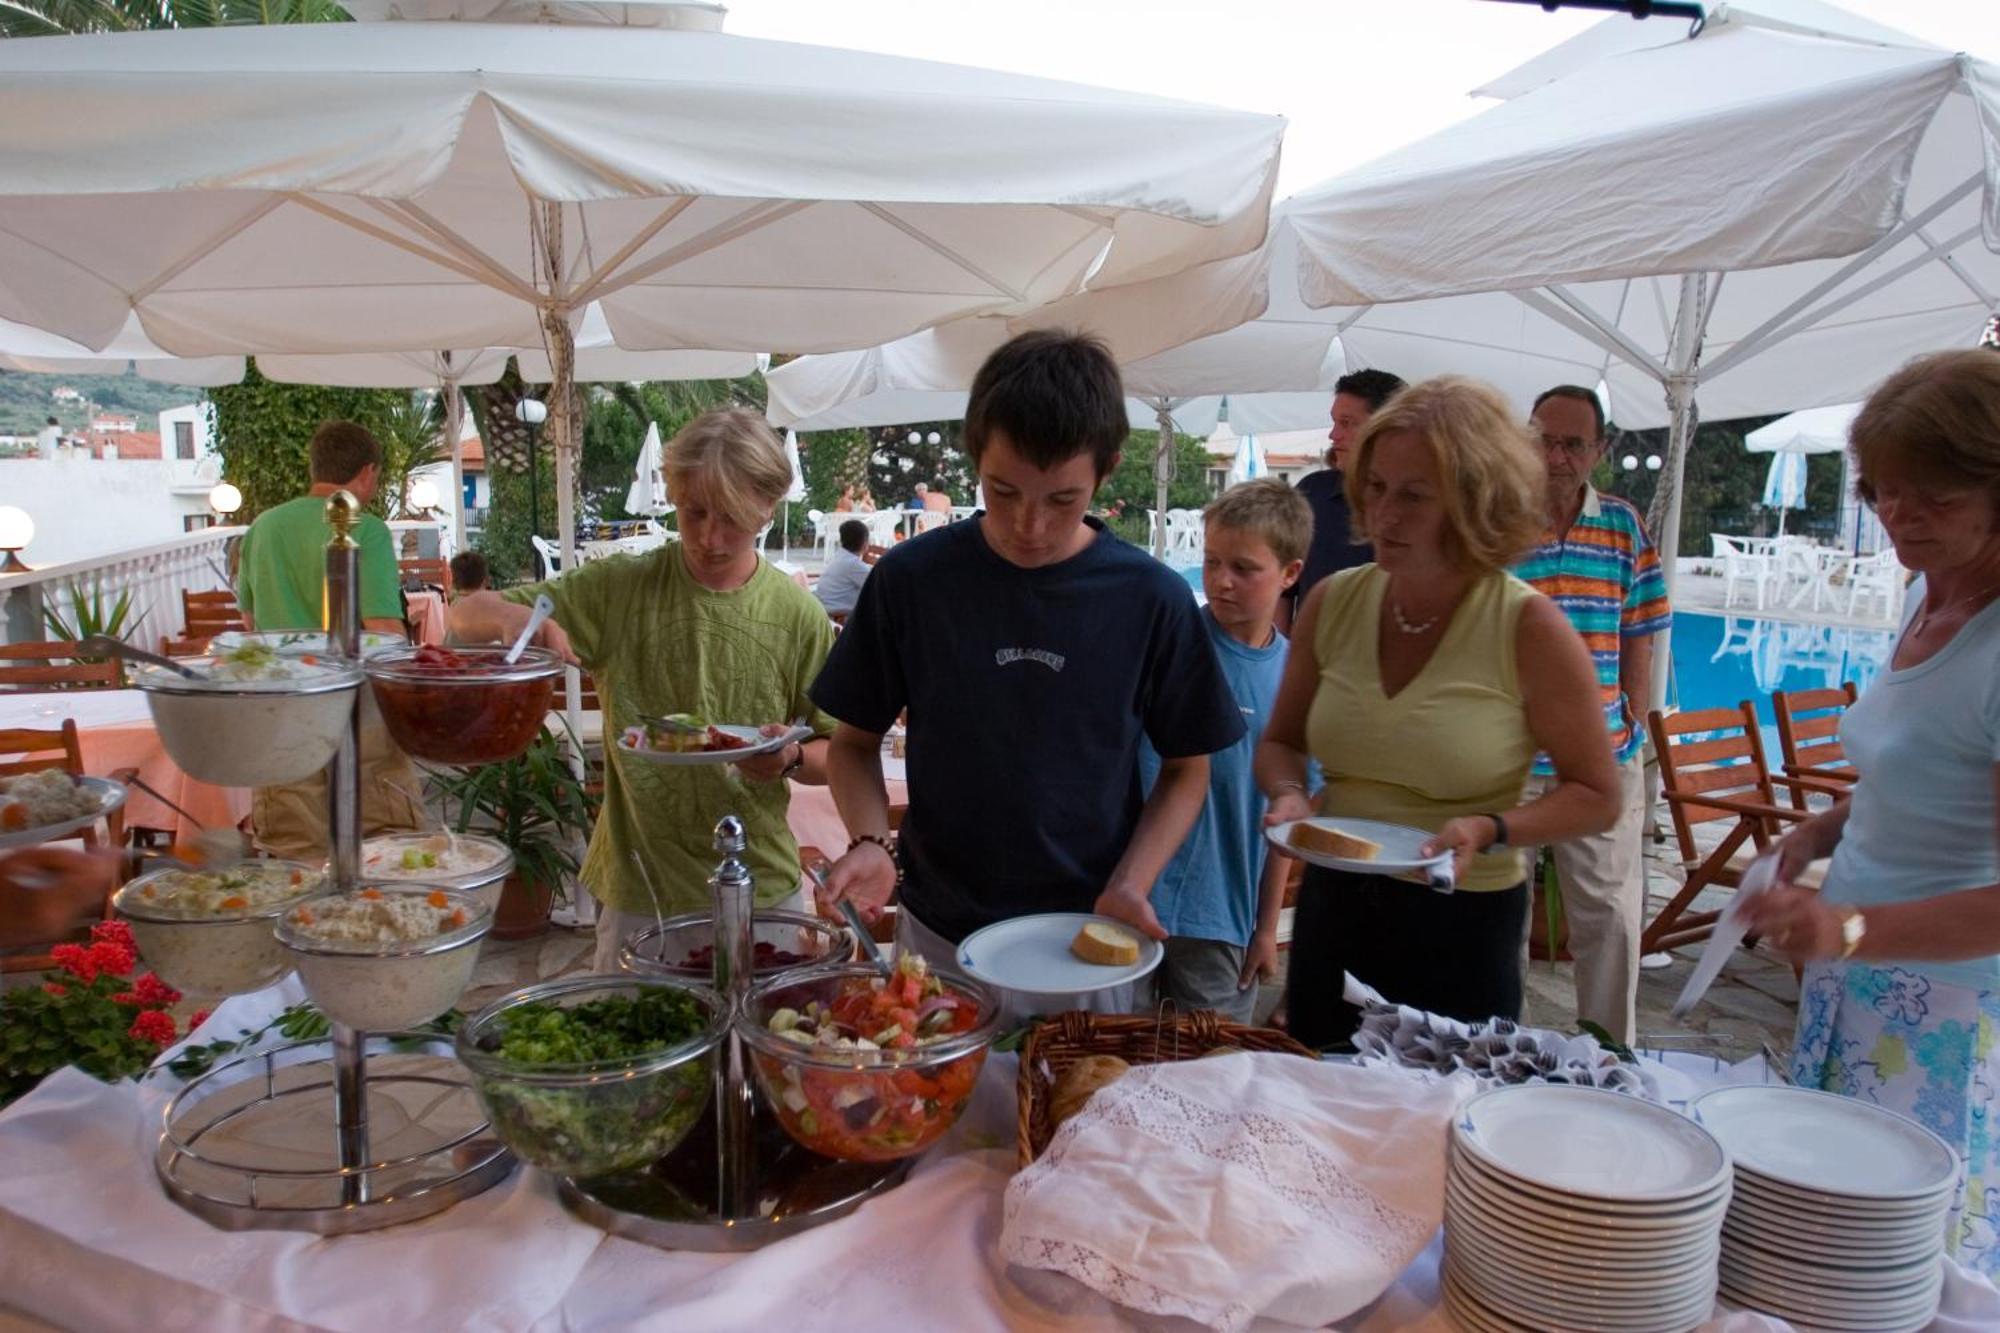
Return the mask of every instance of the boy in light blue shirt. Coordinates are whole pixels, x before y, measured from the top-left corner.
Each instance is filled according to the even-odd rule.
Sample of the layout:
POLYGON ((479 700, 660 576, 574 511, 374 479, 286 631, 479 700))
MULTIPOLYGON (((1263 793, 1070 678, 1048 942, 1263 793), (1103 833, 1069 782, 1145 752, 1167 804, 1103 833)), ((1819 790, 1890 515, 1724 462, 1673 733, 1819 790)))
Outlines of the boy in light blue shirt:
MULTIPOLYGON (((1266 803, 1252 775, 1253 758, 1282 679, 1288 642, 1273 623, 1280 598, 1300 575, 1313 528, 1311 506, 1296 490, 1275 479, 1259 479, 1231 488, 1206 508, 1203 586, 1208 603, 1202 617, 1223 674, 1247 728, 1237 743, 1210 756, 1209 797, 1179 850, 1156 881, 1151 903, 1169 934, 1164 960, 1153 976, 1156 1001, 1172 1000, 1184 1011, 1210 1008, 1239 1023, 1252 1021, 1258 981, 1275 975, 1278 927, 1288 860, 1267 856, 1263 824, 1266 803)), ((1150 790, 1160 764, 1150 746, 1141 746, 1141 783, 1150 790)))

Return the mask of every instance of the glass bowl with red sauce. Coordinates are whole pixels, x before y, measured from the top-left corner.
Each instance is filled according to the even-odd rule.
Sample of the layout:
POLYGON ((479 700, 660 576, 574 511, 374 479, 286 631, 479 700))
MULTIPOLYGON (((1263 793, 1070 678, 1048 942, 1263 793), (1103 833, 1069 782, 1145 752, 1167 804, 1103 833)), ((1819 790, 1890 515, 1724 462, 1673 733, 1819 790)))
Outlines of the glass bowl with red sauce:
MULTIPOLYGON (((847 928, 800 912, 769 909, 755 912, 752 919, 752 979, 759 981, 796 969, 851 961, 854 943, 847 928)), ((619 951, 623 970, 638 976, 707 983, 711 980, 714 962, 714 926, 711 912, 699 912, 669 917, 630 936, 619 951)))
POLYGON ((363 663, 385 725, 398 746, 415 758, 450 765, 477 765, 503 761, 522 753, 540 732, 551 706, 564 663, 548 649, 528 648, 516 663, 505 663, 506 650, 498 647, 443 648, 425 645, 378 652, 363 663))

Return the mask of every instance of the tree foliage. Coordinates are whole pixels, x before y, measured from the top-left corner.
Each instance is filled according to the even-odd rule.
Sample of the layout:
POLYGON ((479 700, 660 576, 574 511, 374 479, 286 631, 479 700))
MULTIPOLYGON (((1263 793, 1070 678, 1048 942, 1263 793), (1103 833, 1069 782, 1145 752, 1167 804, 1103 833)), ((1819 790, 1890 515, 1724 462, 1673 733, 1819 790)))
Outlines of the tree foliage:
MULTIPOLYGON (((1760 503, 1773 454, 1749 452, 1744 437, 1774 418, 1755 417, 1736 420, 1699 423, 1690 448, 1683 479, 1680 552, 1687 557, 1708 556, 1711 533, 1760 535, 1775 531, 1778 516, 1760 503)), ((1594 480, 1601 490, 1626 497, 1646 513, 1658 488, 1658 474, 1644 467, 1645 458, 1667 456, 1667 430, 1615 431, 1612 445, 1594 480), (1642 465, 1629 471, 1621 465, 1624 455, 1634 456, 1642 465)), ((1842 458, 1837 453, 1807 457, 1806 507, 1786 515, 1785 530, 1827 537, 1837 535, 1842 498, 1842 458)))
POLYGON ((27 37, 177 28, 201 28, 248 24, 279 24, 349 21, 349 14, 332 0, 0 0, 0 37, 27 37))
POLYGON ((400 484, 393 493, 386 480, 393 466, 399 478, 410 470, 410 453, 392 461, 386 455, 388 436, 407 442, 408 415, 412 410, 410 392, 282 384, 265 379, 251 362, 241 383, 208 390, 217 421, 216 448, 223 460, 225 477, 240 489, 245 500, 237 521, 247 523, 262 511, 303 494, 309 485, 308 443, 322 421, 347 418, 371 430, 385 443, 385 484, 369 508, 387 518, 392 500, 399 502, 400 484))
MULTIPOLYGON (((1109 524, 1120 536, 1138 545, 1148 545, 1151 529, 1145 513, 1156 505, 1154 466, 1159 437, 1156 431, 1135 430, 1128 436, 1118 466, 1100 490, 1096 503, 1111 514, 1109 524)), ((1204 441, 1199 437, 1176 434, 1173 444, 1173 474, 1168 493, 1168 508, 1200 508, 1211 498, 1206 476, 1213 461, 1204 441)))

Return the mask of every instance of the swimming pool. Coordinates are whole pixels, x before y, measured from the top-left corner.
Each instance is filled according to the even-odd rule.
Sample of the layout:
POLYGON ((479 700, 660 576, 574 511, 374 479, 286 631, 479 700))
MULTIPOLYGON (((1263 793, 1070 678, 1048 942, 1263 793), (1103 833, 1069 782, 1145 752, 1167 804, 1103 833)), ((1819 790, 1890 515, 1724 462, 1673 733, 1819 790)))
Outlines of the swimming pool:
POLYGON ((1816 625, 1756 617, 1677 612, 1671 639, 1673 674, 1668 699, 1684 711, 1732 706, 1745 699, 1754 700, 1765 726, 1767 745, 1776 747, 1774 719, 1769 700, 1771 693, 1838 686, 1849 679, 1864 692, 1884 669, 1893 651, 1895 631, 1816 625))

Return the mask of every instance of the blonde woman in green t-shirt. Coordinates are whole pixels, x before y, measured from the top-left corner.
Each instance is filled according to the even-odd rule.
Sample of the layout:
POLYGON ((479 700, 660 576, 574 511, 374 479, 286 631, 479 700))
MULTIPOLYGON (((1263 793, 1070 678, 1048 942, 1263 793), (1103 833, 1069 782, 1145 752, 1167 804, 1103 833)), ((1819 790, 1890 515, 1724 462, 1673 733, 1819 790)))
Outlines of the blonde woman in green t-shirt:
POLYGON ((1519 956, 1528 898, 1518 847, 1557 842, 1610 827, 1619 809, 1619 787, 1588 652, 1560 608, 1506 571, 1541 533, 1544 468, 1520 420, 1496 390, 1472 380, 1444 376, 1403 389, 1372 415, 1359 439, 1346 485, 1358 533, 1374 543, 1375 562, 1334 574, 1307 594, 1255 768, 1272 824, 1313 814, 1305 795, 1307 756, 1319 760, 1325 778, 1319 813, 1411 825, 1432 834, 1425 851, 1453 853, 1458 891, 1449 895, 1391 878, 1310 867, 1295 916, 1286 1010, 1294 1034, 1312 1047, 1342 1043, 1352 1034, 1357 1011, 1341 1000, 1344 973, 1376 988, 1390 1000, 1469 1020, 1519 1016, 1522 984, 1519 956), (1545 794, 1523 804, 1523 785, 1537 750, 1553 760, 1557 783, 1545 794))
POLYGON ((557 610, 540 633, 542 643, 589 670, 596 681, 608 741, 648 716, 693 712, 712 721, 780 728, 803 716, 813 738, 728 766, 660 766, 624 759, 608 743, 605 800, 582 870, 582 881, 601 902, 594 970, 616 971, 619 945, 656 916, 706 907, 714 822, 727 813, 744 819, 758 904, 767 907, 798 895, 799 853, 786 821, 789 779, 823 786, 826 739, 835 724, 806 697, 834 639, 834 627, 817 600, 759 556, 755 539, 792 483, 782 444, 757 414, 732 408, 706 413, 679 432, 664 450, 663 471, 678 520, 679 538, 650 553, 598 560, 543 585, 466 596, 451 608, 452 632, 467 642, 509 639, 524 625, 536 594, 548 593, 557 610))

